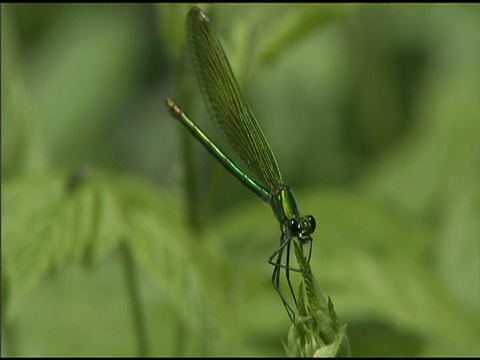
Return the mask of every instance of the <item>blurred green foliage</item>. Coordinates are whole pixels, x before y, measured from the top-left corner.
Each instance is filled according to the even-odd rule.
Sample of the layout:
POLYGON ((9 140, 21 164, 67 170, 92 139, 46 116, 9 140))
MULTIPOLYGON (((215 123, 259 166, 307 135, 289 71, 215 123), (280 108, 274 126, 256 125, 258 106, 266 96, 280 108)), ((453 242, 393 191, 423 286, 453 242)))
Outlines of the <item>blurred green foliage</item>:
MULTIPOLYGON (((2 5, 2 354, 20 356, 135 356, 137 348, 119 244, 126 245, 134 261, 150 356, 282 356, 290 323, 270 282, 271 267, 265 261, 278 244, 279 230, 270 210, 226 173, 197 143, 192 144, 197 199, 193 203, 185 197, 184 159, 180 158, 183 130, 169 116, 163 105, 164 97, 179 94, 192 98, 190 113, 214 138, 188 64, 184 57, 184 21, 189 5, 2 5), (193 232, 185 214, 194 206, 202 232, 193 232)), ((480 356, 480 7, 476 5, 211 5, 204 6, 223 42, 227 54, 302 211, 314 214, 318 223, 311 266, 323 290, 331 298, 347 332, 353 356, 480 356)))

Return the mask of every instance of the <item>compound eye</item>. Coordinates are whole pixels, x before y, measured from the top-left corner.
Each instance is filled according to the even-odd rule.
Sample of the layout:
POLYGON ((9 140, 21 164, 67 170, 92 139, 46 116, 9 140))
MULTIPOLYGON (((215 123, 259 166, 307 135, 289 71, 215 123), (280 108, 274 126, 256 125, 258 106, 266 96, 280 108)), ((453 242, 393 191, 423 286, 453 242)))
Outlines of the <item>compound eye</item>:
POLYGON ((314 232, 316 228, 316 221, 314 217, 310 215, 309 214, 308 218, 310 225, 310 234, 314 232))
POLYGON ((290 222, 290 227, 291 231, 295 233, 295 234, 299 232, 300 228, 299 230, 300 225, 298 221, 295 219, 291 219, 290 222))

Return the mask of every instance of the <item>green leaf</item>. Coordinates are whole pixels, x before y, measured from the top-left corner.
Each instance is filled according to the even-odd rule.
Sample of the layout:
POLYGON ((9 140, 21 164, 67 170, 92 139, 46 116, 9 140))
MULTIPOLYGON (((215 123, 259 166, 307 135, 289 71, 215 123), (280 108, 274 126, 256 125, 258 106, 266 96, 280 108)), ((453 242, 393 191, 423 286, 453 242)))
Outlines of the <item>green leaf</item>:
POLYGON ((3 243, 5 270, 11 281, 12 306, 16 305, 18 299, 25 296, 48 274, 61 268, 72 259, 81 260, 87 256, 94 260, 98 260, 115 244, 123 230, 119 209, 112 194, 105 185, 97 181, 89 181, 73 191, 68 190, 65 176, 32 175, 8 180, 4 184, 3 208, 4 212, 4 239, 3 243))
MULTIPOLYGON (((181 354, 210 354, 215 346, 212 321, 215 315, 208 307, 208 300, 203 288, 203 281, 191 256, 189 244, 192 239, 181 224, 178 206, 169 195, 143 181, 127 178, 115 178, 97 173, 81 171, 73 176, 55 175, 33 175, 9 179, 4 185, 3 209, 4 215, 3 255, 5 280, 10 284, 6 303, 9 319, 16 319, 32 293, 36 290, 45 278, 53 273, 59 274, 72 263, 95 264, 97 268, 104 263, 107 254, 111 254, 120 240, 124 241, 132 253, 138 267, 148 274, 157 288, 165 294, 168 307, 174 310, 169 321, 175 320, 189 336, 180 344, 181 354)), ((154 325, 158 332, 163 322, 154 325)))
POLYGON ((2 5, 1 19, 2 25, 2 106, 1 110, 2 122, 2 176, 7 176, 18 171, 40 171, 44 169, 46 164, 45 153, 38 135, 38 128, 32 120, 33 116, 23 73, 23 61, 18 48, 19 44, 15 24, 11 15, 12 5, 2 5))
MULTIPOLYGON (((317 229, 314 235, 313 254, 310 264, 322 290, 331 297, 338 315, 348 325, 347 332, 361 322, 369 320, 379 322, 424 342, 442 342, 450 344, 448 353, 479 354, 477 341, 480 330, 478 315, 468 313, 450 293, 429 260, 434 238, 431 229, 408 219, 368 197, 335 190, 320 189, 316 191, 295 194, 301 211, 313 214, 317 220, 317 229)), ((268 279, 272 269, 265 261, 278 244, 278 232, 274 218, 266 207, 253 203, 238 209, 217 224, 216 228, 227 247, 233 266, 242 270, 243 282, 233 282, 234 286, 246 286, 240 293, 250 293, 255 285, 263 284, 262 290, 271 303, 270 307, 262 307, 260 299, 245 298, 245 314, 256 314, 257 322, 249 323, 255 333, 267 332, 270 327, 261 327, 260 320, 280 327, 287 317, 268 279)), ((352 346, 352 355, 366 354, 355 348, 356 343, 350 339, 352 346)), ((417 353, 430 356, 433 352, 417 353)), ((409 349, 404 352, 412 354, 409 349)))
MULTIPOLYGON (((202 282, 194 265, 189 259, 189 252, 185 247, 187 242, 178 235, 182 232, 177 229, 173 231, 169 230, 157 215, 150 212, 137 209, 128 212, 128 233, 129 245, 137 262, 155 281, 158 287, 163 290, 168 300, 169 306, 173 308, 183 325, 192 335, 184 346, 195 346, 200 348, 206 344, 195 343, 209 337, 209 319, 211 315, 207 305, 206 295, 204 292, 202 282)), ((183 350, 181 354, 189 354, 183 350)))
POLYGON ((478 187, 473 189, 471 193, 457 199, 445 216, 445 220, 439 233, 438 246, 436 249, 438 268, 441 275, 444 279, 452 294, 467 309, 473 313, 477 312, 477 316, 480 317, 478 306, 480 303, 480 283, 479 279, 480 269, 480 243, 479 239, 480 235, 480 195, 478 187))
POLYGON ((358 184, 359 188, 383 202, 387 203, 412 217, 431 218, 439 206, 447 206, 458 196, 463 196, 465 191, 470 192, 471 187, 477 187, 480 180, 480 153, 477 148, 480 141, 480 111, 478 78, 480 77, 480 53, 470 51, 476 47, 480 40, 475 21, 464 21, 456 17, 448 17, 448 25, 438 19, 435 28, 439 31, 432 54, 436 58, 420 85, 413 106, 413 121, 417 124, 415 128, 404 141, 383 156, 377 164, 363 175, 358 184))
POLYGON ((298 316, 295 323, 292 326, 288 338, 288 343, 285 347, 288 356, 313 357, 349 357, 350 353, 349 342, 345 332, 346 326, 341 324, 335 312, 333 304, 330 298, 324 295, 317 280, 313 274, 300 246, 297 242, 294 241, 295 255, 299 264, 303 281, 300 285, 298 296, 298 316))
POLYGON ((357 5, 346 5, 303 5, 285 13, 282 19, 281 18, 276 27, 269 32, 268 36, 264 36, 266 40, 262 47, 259 58, 261 64, 266 64, 272 61, 300 40, 304 38, 310 33, 327 24, 332 21, 347 15, 353 11, 357 5))
MULTIPOLYGON (((431 263, 427 261, 434 237, 429 231, 374 202, 365 198, 333 192, 329 193, 316 193, 307 198, 301 197, 298 201, 319 219, 315 240, 314 258, 312 260, 313 273, 319 278, 320 286, 331 296, 342 319, 351 326, 354 319, 358 320, 372 318, 382 322, 389 323, 395 328, 411 332, 424 339, 442 339, 452 345, 451 353, 459 352, 473 354, 479 351, 477 337, 480 331, 478 315, 474 318, 457 303, 440 279, 431 263)), ((355 347, 351 351, 355 356, 355 347)))

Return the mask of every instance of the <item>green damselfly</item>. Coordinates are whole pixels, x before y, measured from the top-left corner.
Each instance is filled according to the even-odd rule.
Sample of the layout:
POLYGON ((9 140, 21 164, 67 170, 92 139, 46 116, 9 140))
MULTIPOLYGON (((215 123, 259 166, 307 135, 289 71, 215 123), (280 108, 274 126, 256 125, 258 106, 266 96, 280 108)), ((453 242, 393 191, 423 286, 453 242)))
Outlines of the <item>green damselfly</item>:
POLYGON ((205 13, 199 7, 193 7, 189 12, 186 19, 186 29, 188 46, 193 62, 197 80, 211 119, 230 147, 232 158, 225 154, 187 115, 172 99, 166 98, 166 105, 171 115, 183 124, 200 143, 234 176, 243 184, 271 207, 280 225, 281 231, 280 245, 267 260, 274 268, 271 280, 283 303, 291 320, 295 322, 295 312, 289 304, 281 288, 280 276, 283 268, 295 305, 297 301, 290 277, 290 271, 300 271, 290 267, 290 253, 292 240, 297 238, 301 245, 309 244, 308 262, 310 261, 312 246, 311 234, 315 231, 316 223, 313 216, 300 216, 295 200, 288 186, 284 183, 274 156, 234 76, 224 50, 205 13), (282 262, 285 253, 285 263, 282 262))

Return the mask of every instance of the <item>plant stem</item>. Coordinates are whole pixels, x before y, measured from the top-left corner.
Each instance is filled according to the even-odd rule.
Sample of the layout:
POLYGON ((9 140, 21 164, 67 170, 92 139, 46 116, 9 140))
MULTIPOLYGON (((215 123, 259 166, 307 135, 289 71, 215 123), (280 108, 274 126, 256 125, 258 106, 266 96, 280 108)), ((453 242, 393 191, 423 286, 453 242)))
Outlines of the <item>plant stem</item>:
POLYGON ((133 327, 137 344, 137 355, 140 357, 144 357, 148 356, 149 350, 145 320, 143 316, 142 305, 139 294, 139 289, 134 262, 130 250, 127 245, 123 240, 120 244, 120 250, 122 255, 122 259, 125 271, 125 277, 128 295, 130 302, 130 306, 133 322, 133 327))
POLYGON ((346 331, 346 325, 342 324, 335 312, 333 304, 330 298, 323 293, 318 282, 311 271, 309 264, 303 253, 301 245, 295 241, 294 246, 295 255, 300 268, 303 279, 301 283, 297 297, 298 301, 297 306, 297 310, 298 317, 295 323, 291 327, 285 348, 288 356, 299 357, 330 357, 335 356, 346 357, 350 357, 350 347, 346 331))

